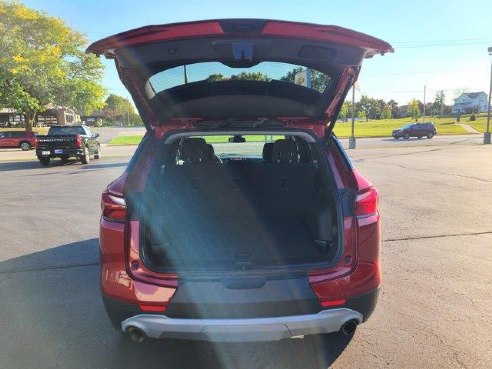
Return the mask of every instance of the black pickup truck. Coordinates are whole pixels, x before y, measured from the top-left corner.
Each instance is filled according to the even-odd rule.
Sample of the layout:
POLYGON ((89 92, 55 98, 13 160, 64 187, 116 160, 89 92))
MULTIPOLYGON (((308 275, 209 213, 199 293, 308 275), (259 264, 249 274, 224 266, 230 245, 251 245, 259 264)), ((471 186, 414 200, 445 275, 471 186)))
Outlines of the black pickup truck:
POLYGON ((78 125, 76 126, 53 126, 49 128, 48 135, 38 137, 36 150, 36 154, 42 166, 49 166, 52 158, 61 158, 62 161, 66 161, 71 157, 79 158, 82 164, 88 164, 91 156, 98 160, 101 156, 101 151, 100 144, 98 140, 99 134, 97 133, 93 134, 85 125, 78 125))

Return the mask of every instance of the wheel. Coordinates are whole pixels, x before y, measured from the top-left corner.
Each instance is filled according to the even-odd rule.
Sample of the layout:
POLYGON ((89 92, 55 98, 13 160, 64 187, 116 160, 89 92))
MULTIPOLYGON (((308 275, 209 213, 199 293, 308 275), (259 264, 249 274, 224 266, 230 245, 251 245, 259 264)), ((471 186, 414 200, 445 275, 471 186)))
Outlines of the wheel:
POLYGON ((403 136, 404 139, 408 140, 410 136, 409 135, 408 133, 405 133, 403 136))
POLYGON ((432 139, 434 135, 432 132, 430 133, 428 133, 427 136, 428 139, 432 139))
POLYGON ((401 137, 395 136, 394 135, 394 139, 397 140, 401 137))
POLYGON ((422 139, 422 136, 417 136, 418 139, 422 139))
POLYGON ((99 144, 97 152, 94 155, 94 159, 100 159, 102 157, 101 148, 99 144))
POLYGON ((27 151, 31 149, 31 145, 27 142, 23 141, 25 142, 21 142, 19 147, 24 151, 27 151))
POLYGON ((88 164, 90 160, 90 156, 89 152, 87 148, 85 148, 84 151, 84 155, 80 157, 81 163, 84 164, 88 164))
POLYGON ((39 159, 41 166, 46 167, 50 166, 50 158, 48 157, 44 157, 39 159))

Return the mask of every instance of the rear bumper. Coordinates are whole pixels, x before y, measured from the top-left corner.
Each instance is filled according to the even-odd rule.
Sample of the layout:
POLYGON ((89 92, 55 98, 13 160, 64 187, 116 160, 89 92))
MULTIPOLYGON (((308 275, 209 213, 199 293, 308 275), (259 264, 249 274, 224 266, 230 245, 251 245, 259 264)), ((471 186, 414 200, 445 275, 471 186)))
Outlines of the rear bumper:
POLYGON ((137 328, 143 331, 147 337, 158 339, 168 338, 198 340, 214 342, 251 342, 274 341, 299 336, 335 332, 340 330, 344 323, 350 321, 363 322, 363 315, 353 310, 345 308, 334 309, 325 310, 315 314, 279 317, 246 319, 182 319, 170 318, 163 315, 143 314, 130 317, 122 322, 121 327, 124 333, 131 328, 137 328))
POLYGON ((36 150, 36 154, 38 158, 49 157, 54 158, 52 157, 71 156, 71 157, 78 156, 82 156, 84 153, 84 149, 80 148, 62 148, 58 149, 52 148, 37 148, 36 150))

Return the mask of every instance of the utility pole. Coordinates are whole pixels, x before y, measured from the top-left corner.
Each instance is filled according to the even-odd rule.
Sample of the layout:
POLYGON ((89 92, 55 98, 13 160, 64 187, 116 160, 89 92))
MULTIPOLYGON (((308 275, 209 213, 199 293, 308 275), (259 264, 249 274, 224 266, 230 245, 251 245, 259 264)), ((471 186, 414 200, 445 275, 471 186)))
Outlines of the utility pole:
POLYGON ((440 112, 440 116, 442 119, 443 115, 443 102, 444 104, 443 90, 441 90, 440 95, 441 101, 440 112))
POLYGON ((349 149, 355 149, 356 145, 355 130, 355 82, 352 87, 352 96, 351 117, 351 125, 352 123, 351 130, 351 135, 349 139, 349 149))
POLYGON ((424 91, 423 108, 423 114, 422 121, 423 123, 425 119, 426 109, 426 87, 424 84, 424 91))
MULTIPOLYGON (((491 64, 490 85, 489 91, 488 102, 488 109, 487 122, 486 131, 484 134, 484 138, 483 143, 486 144, 490 144, 491 142, 490 124, 491 106, 492 85, 492 62, 491 64)), ((492 55, 492 47, 488 48, 489 55, 492 55)))

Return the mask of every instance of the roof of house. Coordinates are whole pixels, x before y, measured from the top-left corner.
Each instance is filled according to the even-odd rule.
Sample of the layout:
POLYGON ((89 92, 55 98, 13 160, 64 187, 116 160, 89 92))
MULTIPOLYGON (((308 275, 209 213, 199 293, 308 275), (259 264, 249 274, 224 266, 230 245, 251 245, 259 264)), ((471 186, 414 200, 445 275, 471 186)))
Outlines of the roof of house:
POLYGON ((485 92, 481 91, 482 92, 477 92, 463 93, 462 96, 465 95, 471 98, 475 98, 479 96, 480 95, 485 94, 485 92))

